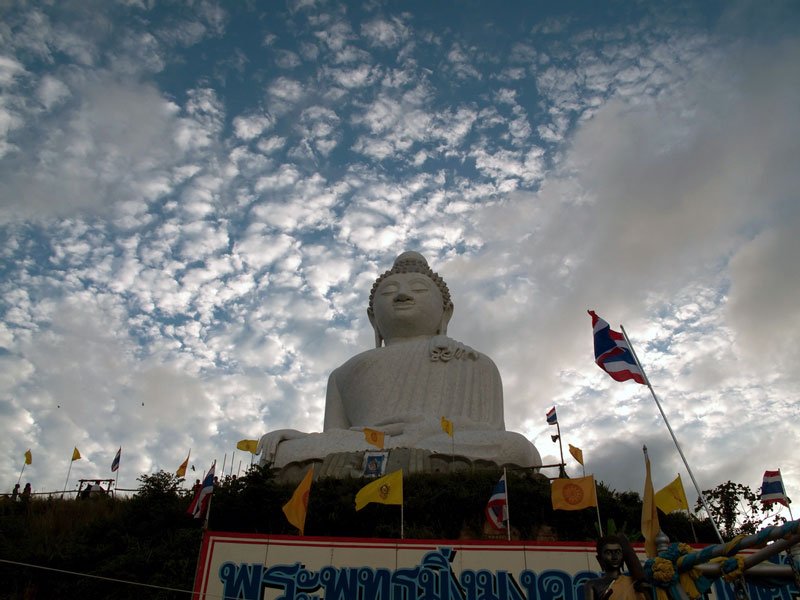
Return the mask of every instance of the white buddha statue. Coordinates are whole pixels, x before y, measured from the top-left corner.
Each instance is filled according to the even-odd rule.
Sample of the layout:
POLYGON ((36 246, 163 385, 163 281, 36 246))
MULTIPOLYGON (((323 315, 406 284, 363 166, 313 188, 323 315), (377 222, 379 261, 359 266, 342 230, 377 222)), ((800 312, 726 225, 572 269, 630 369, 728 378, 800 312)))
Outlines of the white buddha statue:
POLYGON ((505 431, 501 377, 495 365, 488 357, 447 336, 447 327, 454 309, 447 286, 440 276, 432 271, 423 256, 416 252, 405 252, 396 259, 392 268, 377 279, 370 294, 368 316, 375 332, 376 348, 356 355, 332 372, 328 382, 323 433, 309 433, 286 429, 266 433, 259 442, 260 461, 280 468, 293 461, 323 458, 330 453, 375 450, 365 441, 364 427, 385 432, 384 448, 409 448, 449 455, 453 453, 459 456, 527 467, 541 465, 541 460, 534 446, 521 434, 505 431), (454 425, 453 439, 441 429, 441 417, 448 418, 454 425))

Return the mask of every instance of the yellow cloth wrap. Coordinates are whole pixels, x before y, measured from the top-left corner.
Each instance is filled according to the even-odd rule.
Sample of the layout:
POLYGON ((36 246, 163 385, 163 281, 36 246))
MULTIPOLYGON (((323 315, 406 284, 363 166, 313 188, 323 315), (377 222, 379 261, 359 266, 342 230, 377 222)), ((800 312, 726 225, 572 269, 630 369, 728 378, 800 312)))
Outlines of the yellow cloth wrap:
MULTIPOLYGON (((732 582, 742 576, 744 569, 744 559, 741 555, 737 555, 732 557, 736 562, 737 566, 734 570, 727 573, 722 573, 722 577, 727 582, 732 582)), ((708 562, 717 563, 724 563, 731 558, 719 557, 708 562)))
POLYGON ((689 572, 681 573, 679 577, 679 583, 690 600, 698 600, 702 595, 695 585, 696 579, 701 575, 700 571, 696 569, 692 569, 689 572))
POLYGON ((657 556, 654 560, 652 570, 654 579, 658 582, 666 583, 671 581, 675 574, 675 570, 671 561, 657 556))

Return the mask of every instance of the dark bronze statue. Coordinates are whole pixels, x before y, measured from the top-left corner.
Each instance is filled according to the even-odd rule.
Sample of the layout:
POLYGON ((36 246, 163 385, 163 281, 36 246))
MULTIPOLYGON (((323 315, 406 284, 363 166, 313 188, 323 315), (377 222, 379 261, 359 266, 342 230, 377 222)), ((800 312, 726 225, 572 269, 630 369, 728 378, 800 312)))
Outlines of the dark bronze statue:
POLYGON ((638 584, 644 581, 645 577, 641 564, 628 540, 623 536, 610 535, 599 538, 596 544, 597 553, 596 557, 603 574, 598 578, 586 581, 584 585, 584 600, 608 600, 613 593, 612 584, 620 577, 623 565, 627 567, 629 575, 638 591, 638 584))

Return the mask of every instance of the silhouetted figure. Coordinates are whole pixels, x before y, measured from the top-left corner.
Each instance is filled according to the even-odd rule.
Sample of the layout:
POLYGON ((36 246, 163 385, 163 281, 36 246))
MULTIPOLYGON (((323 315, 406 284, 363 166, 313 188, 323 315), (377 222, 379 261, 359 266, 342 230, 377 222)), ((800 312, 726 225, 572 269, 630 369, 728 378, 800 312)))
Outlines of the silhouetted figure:
POLYGON ((13 501, 17 501, 20 491, 20 485, 18 482, 14 487, 11 496, 11 500, 13 501))
POLYGON ((629 569, 629 577, 622 577, 628 584, 618 591, 623 596, 627 596, 628 588, 633 594, 638 593, 638 589, 633 589, 633 584, 639 584, 645 580, 643 569, 640 562, 626 537, 610 535, 599 538, 596 544, 597 554, 596 558, 603 572, 601 577, 586 581, 584 585, 584 600, 607 600, 612 594, 612 586, 620 577, 623 564, 629 569))
POLYGON ((32 490, 31 489, 31 485, 30 483, 26 483, 22 492, 21 497, 22 501, 25 503, 29 502, 31 497, 32 490))

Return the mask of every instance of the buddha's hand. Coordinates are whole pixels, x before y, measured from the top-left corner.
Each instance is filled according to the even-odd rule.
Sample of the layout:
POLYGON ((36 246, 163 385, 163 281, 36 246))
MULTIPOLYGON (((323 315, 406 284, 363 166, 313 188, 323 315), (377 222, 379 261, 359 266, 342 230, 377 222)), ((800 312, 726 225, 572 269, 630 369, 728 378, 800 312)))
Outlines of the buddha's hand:
POLYGON ((266 434, 261 437, 257 445, 256 454, 260 454, 262 463, 273 463, 280 443, 286 440, 295 439, 307 436, 308 434, 292 429, 282 429, 273 431, 266 434))
POLYGON ((429 343, 430 359, 434 362, 438 361, 447 362, 452 359, 461 360, 465 359, 478 360, 478 354, 474 349, 458 341, 443 335, 438 335, 431 338, 429 343))
POLYGON ((407 432, 409 428, 417 428, 424 420, 424 416, 414 413, 408 413, 406 414, 394 415, 383 420, 376 422, 374 427, 379 430, 390 436, 396 436, 401 435, 407 432))

